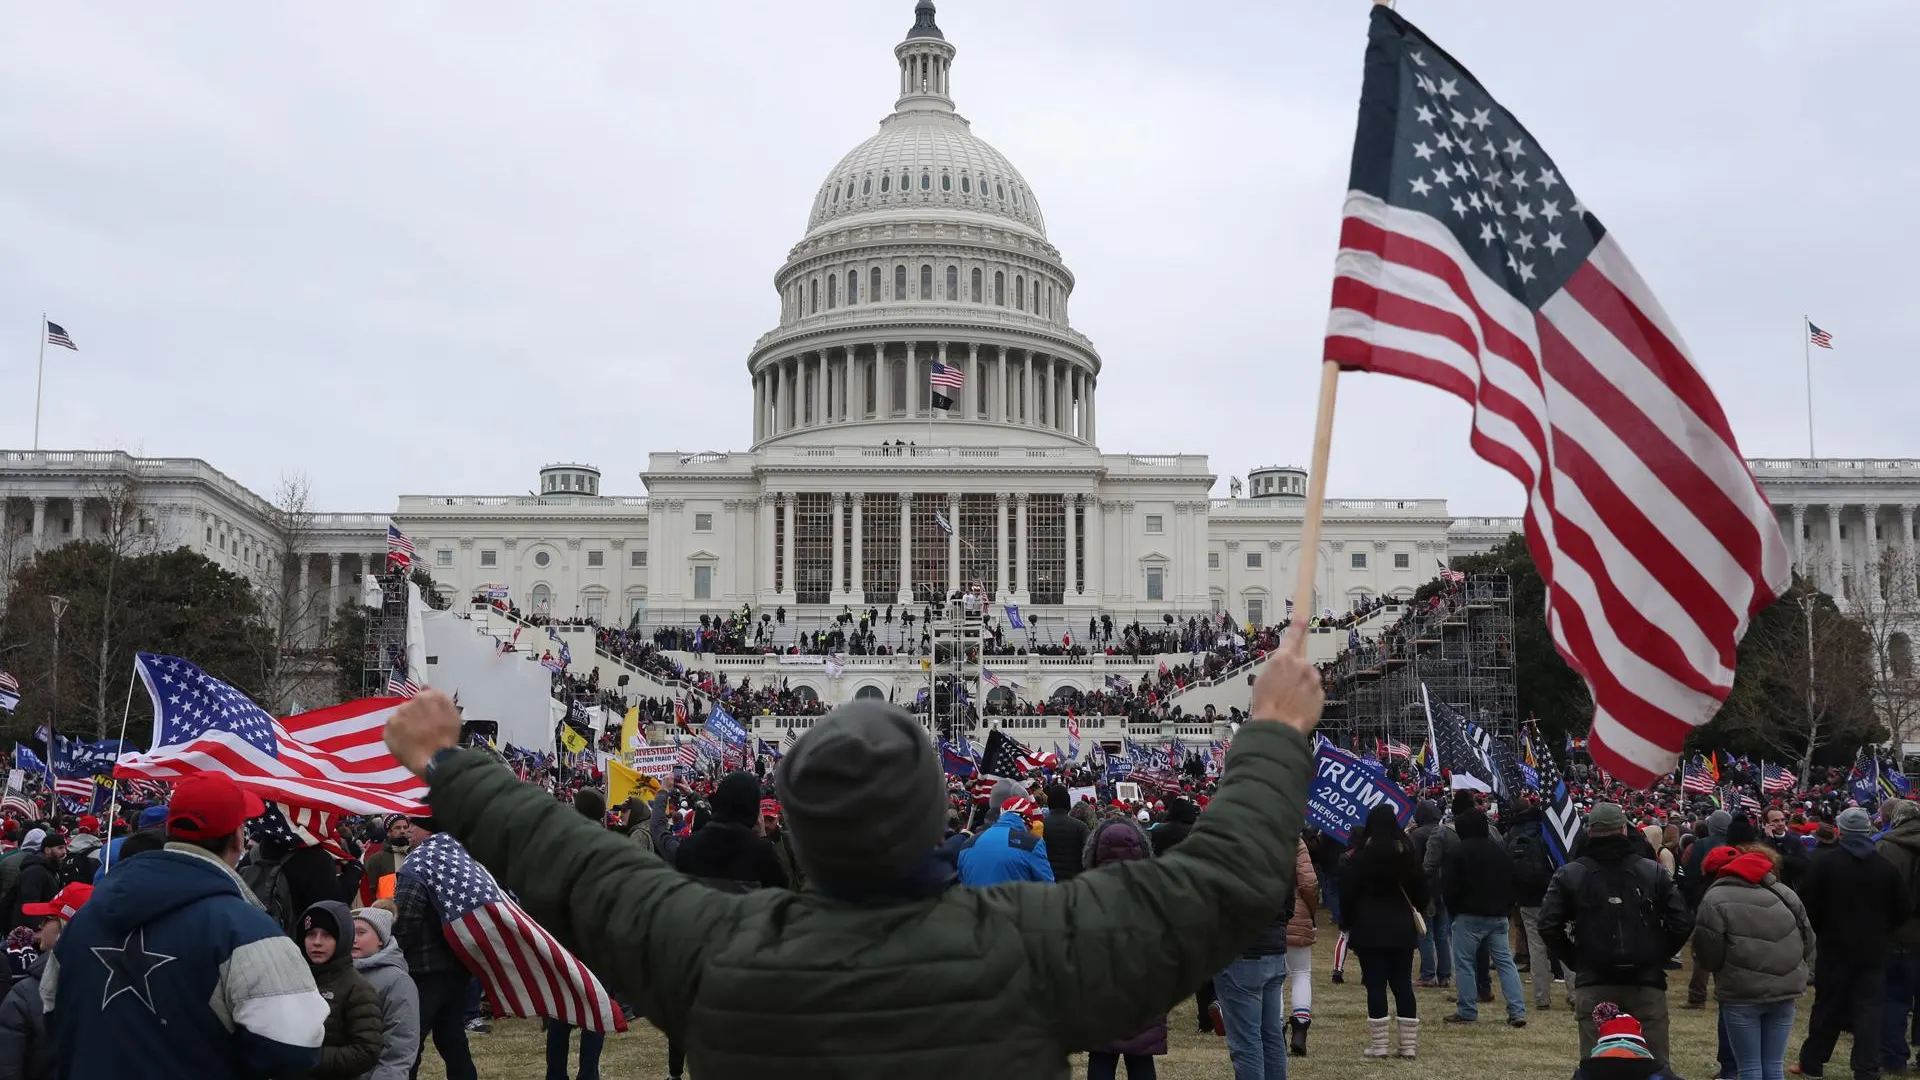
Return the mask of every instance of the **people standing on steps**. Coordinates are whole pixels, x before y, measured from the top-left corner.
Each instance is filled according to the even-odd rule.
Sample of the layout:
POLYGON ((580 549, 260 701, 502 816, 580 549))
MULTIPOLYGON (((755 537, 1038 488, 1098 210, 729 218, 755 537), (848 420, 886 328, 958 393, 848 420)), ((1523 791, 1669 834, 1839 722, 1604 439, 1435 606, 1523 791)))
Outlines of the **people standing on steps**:
POLYGON ((1427 877, 1411 841, 1400 827, 1392 807, 1383 803, 1370 810, 1357 847, 1340 869, 1341 927, 1348 937, 1350 950, 1359 959, 1367 1001, 1368 1042, 1362 1056, 1381 1059, 1395 1053, 1404 1058, 1416 1057, 1419 1027, 1418 1010, 1412 987, 1412 963, 1418 940, 1416 915, 1428 905, 1427 877), (1395 1011, 1388 1013, 1389 990, 1395 1011))

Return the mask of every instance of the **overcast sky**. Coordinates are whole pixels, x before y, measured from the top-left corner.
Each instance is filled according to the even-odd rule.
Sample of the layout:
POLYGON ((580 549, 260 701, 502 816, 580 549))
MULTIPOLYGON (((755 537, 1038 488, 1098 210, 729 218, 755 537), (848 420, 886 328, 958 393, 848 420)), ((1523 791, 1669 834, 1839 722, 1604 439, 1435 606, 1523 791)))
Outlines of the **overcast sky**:
MULTIPOLYGON (((827 171, 890 111, 898 81, 890 51, 912 23, 912 0, 416 4, 67 3, 14 6, 0 53, 0 447, 31 446, 36 324, 43 307, 82 351, 49 350, 42 445, 202 457, 265 495, 288 470, 308 472, 323 509, 389 511, 398 493, 520 493, 548 460, 597 463, 608 493, 638 493, 647 452, 746 448, 751 436, 746 350, 778 317, 772 282, 827 171)), ((1907 76, 1920 10, 1911 0, 1723 3, 1401 0, 1400 9, 1458 57, 1528 126, 1635 261, 1681 328, 1751 457, 1806 453, 1801 312, 1834 334, 1835 351, 1814 356, 1820 453, 1920 457, 1920 331, 1911 317, 1910 204, 1920 176, 1907 76)), ((1028 178, 1077 282, 1073 321, 1102 351, 1100 438, 1106 451, 1207 453, 1221 481, 1261 463, 1304 463, 1367 25, 1367 3, 947 0, 938 20, 957 50, 953 88, 960 112, 1028 178)), ((1469 452, 1466 408, 1440 392, 1372 375, 1343 379, 1329 491, 1344 497, 1447 497, 1457 515, 1517 513, 1521 489, 1469 452)))

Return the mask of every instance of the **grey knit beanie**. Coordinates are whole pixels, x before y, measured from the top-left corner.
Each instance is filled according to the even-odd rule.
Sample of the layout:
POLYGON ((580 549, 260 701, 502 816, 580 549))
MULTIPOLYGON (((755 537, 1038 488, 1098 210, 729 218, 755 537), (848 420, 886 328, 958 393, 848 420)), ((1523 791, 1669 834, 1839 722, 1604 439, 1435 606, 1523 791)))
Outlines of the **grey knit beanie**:
POLYGON ((892 882, 906 877, 929 857, 942 838, 948 810, 942 768, 934 743, 906 711, 885 703, 863 700, 838 706, 815 725, 780 762, 775 780, 797 858, 809 879, 831 885, 892 882))

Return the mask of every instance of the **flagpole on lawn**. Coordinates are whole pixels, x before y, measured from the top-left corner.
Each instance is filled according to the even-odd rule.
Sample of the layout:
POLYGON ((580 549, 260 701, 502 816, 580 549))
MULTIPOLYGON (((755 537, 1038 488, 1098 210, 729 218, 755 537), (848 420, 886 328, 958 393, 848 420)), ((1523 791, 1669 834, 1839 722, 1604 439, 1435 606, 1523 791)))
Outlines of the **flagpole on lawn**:
POLYGON ((1321 528, 1331 434, 1340 364, 1333 360, 1325 360, 1323 364, 1309 470, 1308 489, 1301 533, 1301 557, 1294 595, 1294 625, 1296 629, 1296 645, 1304 656, 1306 649, 1305 626, 1308 618, 1307 611, 1314 598, 1314 581, 1316 574, 1317 549, 1321 528))
MULTIPOLYGON (((117 816, 118 778, 116 777, 110 789, 110 799, 106 824, 109 841, 101 851, 102 873, 110 870, 112 851, 111 843, 113 824, 117 816)), ((119 740, 123 749, 137 674, 137 670, 135 676, 130 678, 120 731, 119 740)))
POLYGON ((1812 450, 1812 320, 1806 315, 1801 315, 1801 355, 1807 364, 1807 457, 1814 457, 1812 450))
POLYGON ((42 393, 44 378, 44 353, 47 336, 47 318, 43 311, 39 328, 38 359, 37 365, 33 449, 37 451, 40 446, 40 426, 42 393))

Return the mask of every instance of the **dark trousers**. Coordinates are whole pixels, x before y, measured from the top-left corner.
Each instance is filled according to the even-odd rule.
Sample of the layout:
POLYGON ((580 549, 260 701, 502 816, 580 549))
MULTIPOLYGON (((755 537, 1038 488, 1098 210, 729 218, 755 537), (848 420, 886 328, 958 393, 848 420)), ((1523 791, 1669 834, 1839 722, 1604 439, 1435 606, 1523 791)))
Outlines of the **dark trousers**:
POLYGON ((1388 1017, 1388 992, 1393 996, 1396 1017, 1416 1020, 1418 1012, 1412 984, 1413 949, 1385 948, 1352 949, 1359 960, 1367 1001, 1368 1016, 1375 1019, 1388 1017))
POLYGON ((1196 994, 1196 1000, 1199 1030, 1209 1032, 1214 1029, 1210 1018, 1209 1007, 1216 999, 1216 994, 1213 981, 1210 977, 1200 987, 1196 994))
POLYGON ((477 1080, 477 1072, 468 1047, 465 1026, 469 986, 474 980, 466 971, 452 973, 435 973, 415 977, 420 1009, 421 1048, 410 1073, 410 1079, 418 1076, 420 1056, 424 1051, 427 1034, 443 1059, 448 1080, 477 1080))
POLYGON ((1881 1014, 1887 976, 1882 956, 1836 953, 1821 952, 1816 956, 1813 979, 1815 995, 1809 1020, 1808 1035, 1800 1050, 1799 1063, 1805 1075, 1822 1076, 1842 1029, 1854 1032, 1850 1062, 1855 1080, 1872 1080, 1880 1075, 1881 1014))
POLYGON ((668 1069, 670 1080, 678 1080, 684 1074, 685 1058, 684 1046, 669 1035, 667 1042, 668 1058, 668 1069))
MULTIPOLYGON (((1087 1064, 1087 1080, 1115 1080, 1121 1055, 1109 1052, 1096 1051, 1088 1053, 1087 1064)), ((1157 1074, 1156 1065, 1153 1056, 1138 1054, 1124 1054, 1128 1080, 1156 1080, 1157 1074)))
MULTIPOLYGON (((574 1026, 565 1022, 549 1018, 545 1021, 546 1041, 546 1080, 568 1080, 568 1064, 569 1046, 574 1026)), ((605 1033, 583 1029, 581 1031, 581 1047, 578 1080, 600 1080, 599 1063, 605 1040, 605 1033)))

